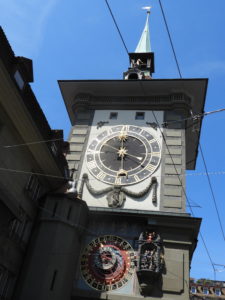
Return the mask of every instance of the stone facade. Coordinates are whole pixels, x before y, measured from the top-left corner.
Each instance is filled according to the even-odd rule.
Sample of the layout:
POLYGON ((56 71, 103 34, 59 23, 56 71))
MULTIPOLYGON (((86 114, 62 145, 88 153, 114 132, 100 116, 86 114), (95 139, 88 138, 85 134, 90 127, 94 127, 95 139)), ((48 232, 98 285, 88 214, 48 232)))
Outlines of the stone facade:
MULTIPOLYGON (((90 266, 85 259, 81 262, 81 267, 77 269, 73 284, 72 299, 155 299, 159 297, 165 299, 189 299, 189 286, 185 283, 189 282, 189 268, 196 243, 201 219, 192 218, 186 212, 185 170, 194 168, 197 155, 198 133, 194 133, 183 119, 187 118, 190 114, 190 110, 193 106, 196 111, 202 111, 203 107, 207 80, 153 80, 146 80, 100 81, 60 81, 59 83, 73 126, 69 140, 74 150, 67 158, 71 167, 76 166, 74 175, 78 188, 83 178, 81 174, 85 174, 84 191, 79 191, 79 197, 88 204, 90 210, 89 221, 87 225, 87 231, 83 238, 83 246, 79 256, 85 257, 84 251, 93 240, 103 239, 107 236, 117 239, 125 239, 131 246, 136 259, 135 273, 124 286, 127 276, 111 285, 102 286, 97 274, 92 268, 94 263, 90 266), (86 165, 86 150, 98 134, 109 128, 120 124, 139 126, 144 130, 158 130, 162 153, 160 166, 155 173, 157 180, 157 205, 152 205, 152 191, 143 198, 136 197, 145 189, 143 182, 133 185, 120 188, 118 199, 123 204, 112 206, 112 202, 106 202, 108 192, 113 193, 110 186, 95 178, 88 169, 86 165), (161 236, 162 250, 157 250, 157 243, 149 239, 141 253, 138 245, 140 234, 145 231, 161 236), (140 111, 147 116, 151 114, 153 119, 144 118, 141 124, 130 118, 140 111), (124 200, 123 195, 128 190, 132 190, 131 197, 124 200), (109 118, 112 113, 119 115, 117 121, 109 118), (158 268, 159 261, 164 261, 162 268, 158 268), (139 264, 146 265, 148 269, 139 268, 139 264), (174 93, 174 89, 181 90, 179 94, 174 93), (160 114, 164 117, 157 121, 160 114), (132 201, 136 202, 136 206, 132 206, 132 201), (105 191, 103 197, 100 191, 105 191), (146 206, 142 205, 146 200, 146 206), (123 119, 119 117, 122 113, 123 119), (198 89, 193 88, 198 85, 198 89)), ((89 255, 97 255, 92 251, 89 255)), ((110 249, 106 242, 105 248, 110 249)), ((199 122, 199 131, 201 126, 199 122)))

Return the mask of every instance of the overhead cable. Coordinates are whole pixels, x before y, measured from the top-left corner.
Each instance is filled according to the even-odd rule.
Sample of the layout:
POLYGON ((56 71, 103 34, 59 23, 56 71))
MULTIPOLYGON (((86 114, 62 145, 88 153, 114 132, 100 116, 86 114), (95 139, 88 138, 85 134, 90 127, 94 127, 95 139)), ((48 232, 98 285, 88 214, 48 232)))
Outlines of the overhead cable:
POLYGON ((128 55, 129 55, 129 52, 124 40, 118 25, 115 18, 111 8, 107 0, 105 0, 105 2, 107 6, 113 20, 118 32, 124 47, 128 55))
MULTIPOLYGON (((204 117, 205 116, 216 113, 225 111, 225 108, 223 108, 221 109, 215 110, 207 112, 206 112, 199 114, 193 115, 187 118, 176 120, 174 121, 164 122, 160 125, 163 127, 166 127, 171 124, 176 123, 177 123, 189 120, 198 120, 204 117)), ((6 145, 0 146, 7 149, 8 148, 12 148, 16 147, 33 145, 43 143, 58 141, 62 141, 65 139, 61 138, 57 138, 59 139, 43 140, 30 142, 18 144, 10 145, 6 145)))
MULTIPOLYGON (((179 64, 177 58, 173 43, 169 29, 165 15, 161 1, 162 0, 159 0, 159 2, 160 6, 164 21, 166 27, 170 42, 173 52, 176 64, 178 71, 179 74, 181 79, 182 79, 182 75, 181 73, 179 64)), ((201 231, 200 234, 203 244, 205 248, 210 261, 214 271, 214 277, 215 275, 215 267, 214 265, 208 249, 206 245, 205 241, 202 234, 201 235, 201 231)), ((212 193, 212 186, 209 177, 208 178, 208 179, 210 183, 210 187, 213 198, 215 201, 214 193, 212 193)), ((223 237, 224 237, 224 231, 222 230, 223 237)), ((193 211, 191 207, 190 208, 190 209, 193 214, 193 211)), ((201 146, 200 143, 199 141, 199 146, 201 146)), ((207 167, 206 169, 206 174, 207 172, 207 167)), ((206 163, 205 166, 206 168, 206 163)), ((222 229, 222 227, 220 228, 222 229)), ((219 219, 220 221, 220 218, 219 219)))
POLYGON ((210 189, 212 197, 216 211, 216 212, 218 219, 221 230, 223 236, 224 242, 225 240, 225 236, 223 227, 221 218, 219 213, 219 209, 218 208, 217 203, 213 189, 212 184, 210 178, 208 174, 208 170, 205 159, 202 148, 200 143, 199 142, 199 147, 201 154, 204 166, 206 171, 206 175, 208 180, 208 182, 210 189))
POLYGON ((181 73, 180 68, 177 57, 174 46, 173 47, 173 43, 169 29, 166 18, 163 7, 161 1, 162 0, 159 0, 159 2, 162 14, 166 28, 170 42, 173 53, 177 67, 180 78, 182 78, 182 77, 181 73))

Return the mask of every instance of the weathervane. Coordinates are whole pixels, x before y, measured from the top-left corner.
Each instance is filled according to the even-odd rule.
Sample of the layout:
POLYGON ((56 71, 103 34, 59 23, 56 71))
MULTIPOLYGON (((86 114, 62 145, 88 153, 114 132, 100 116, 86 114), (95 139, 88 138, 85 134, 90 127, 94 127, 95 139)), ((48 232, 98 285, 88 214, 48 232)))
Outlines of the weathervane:
POLYGON ((151 6, 146 6, 142 7, 143 10, 147 10, 147 14, 151 14, 150 13, 151 6))

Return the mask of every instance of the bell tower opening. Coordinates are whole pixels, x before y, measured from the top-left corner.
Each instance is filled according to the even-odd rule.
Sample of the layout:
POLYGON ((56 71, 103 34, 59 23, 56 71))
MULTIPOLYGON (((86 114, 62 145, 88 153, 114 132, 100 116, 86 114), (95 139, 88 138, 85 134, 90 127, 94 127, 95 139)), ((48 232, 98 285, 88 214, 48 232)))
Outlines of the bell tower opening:
POLYGON ((128 75, 128 80, 135 80, 139 79, 138 74, 139 73, 135 73, 133 72, 128 75))

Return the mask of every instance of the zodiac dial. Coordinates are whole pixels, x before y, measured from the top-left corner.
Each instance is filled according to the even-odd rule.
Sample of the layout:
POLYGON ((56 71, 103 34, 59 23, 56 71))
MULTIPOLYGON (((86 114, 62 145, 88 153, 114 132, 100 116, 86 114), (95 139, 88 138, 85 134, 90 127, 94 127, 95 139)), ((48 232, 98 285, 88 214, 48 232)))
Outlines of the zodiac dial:
POLYGON ((102 291, 107 291, 114 290, 120 288, 126 284, 133 275, 135 269, 135 265, 134 261, 135 259, 134 252, 130 244, 122 238, 116 236, 110 235, 105 235, 97 238, 91 241, 84 250, 81 259, 81 272, 84 279, 89 286, 97 290, 102 291))
POLYGON ((88 145, 86 159, 89 172, 98 179, 106 183, 114 185, 128 185, 137 183, 152 175, 160 164, 161 152, 159 143, 153 134, 139 127, 131 125, 121 125, 117 126, 114 126, 104 131, 100 134, 88 145))

